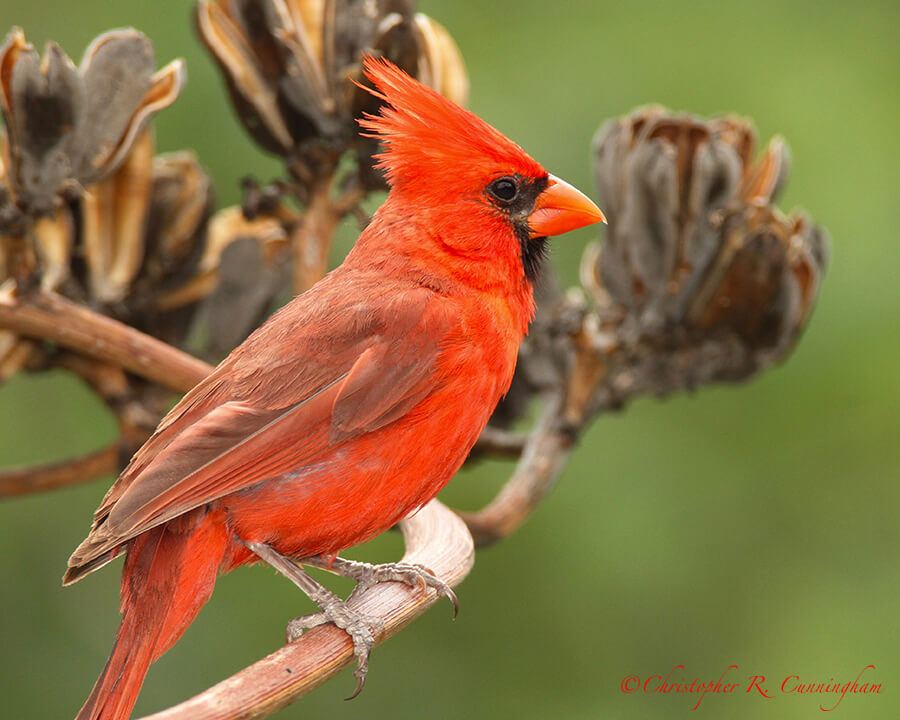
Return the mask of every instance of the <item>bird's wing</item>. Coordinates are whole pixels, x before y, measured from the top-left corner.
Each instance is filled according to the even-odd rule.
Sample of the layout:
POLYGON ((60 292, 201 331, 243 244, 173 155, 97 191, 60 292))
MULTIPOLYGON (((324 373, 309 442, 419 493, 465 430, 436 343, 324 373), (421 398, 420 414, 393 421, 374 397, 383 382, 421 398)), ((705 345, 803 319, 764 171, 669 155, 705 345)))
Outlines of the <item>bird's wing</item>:
POLYGON ((440 379, 434 368, 442 342, 456 325, 451 309, 431 292, 416 288, 377 306, 334 307, 317 337, 308 322, 295 323, 307 329, 292 347, 292 359, 267 357, 257 335, 192 391, 161 424, 153 438, 141 449, 98 509, 93 530, 70 558, 66 581, 71 583, 117 556, 126 541, 151 528, 223 496, 318 461, 335 446, 365 432, 371 432, 402 417, 437 388, 440 379))

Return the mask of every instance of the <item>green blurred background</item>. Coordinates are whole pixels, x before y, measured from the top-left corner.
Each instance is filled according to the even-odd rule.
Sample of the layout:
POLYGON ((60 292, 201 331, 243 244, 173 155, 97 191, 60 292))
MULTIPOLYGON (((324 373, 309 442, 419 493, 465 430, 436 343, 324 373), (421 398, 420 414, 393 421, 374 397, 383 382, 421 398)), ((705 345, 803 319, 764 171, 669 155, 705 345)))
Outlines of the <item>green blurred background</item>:
MULTIPOLYGON (((811 326, 788 363, 746 386, 715 388, 661 402, 645 399, 593 424, 552 496, 513 538, 478 555, 475 570, 458 590, 462 609, 456 623, 442 604, 375 652, 366 689, 352 704, 341 701, 354 687, 348 671, 276 717, 589 718, 793 718, 818 716, 821 697, 780 694, 783 678, 796 673, 805 681, 851 680, 870 663, 869 679, 884 684, 880 696, 846 697, 837 710, 842 718, 900 717, 900 551, 897 540, 900 511, 900 338, 899 227, 900 3, 882 2, 504 2, 429 0, 419 6, 447 26, 459 43, 471 74, 471 108, 524 146, 553 172, 589 189, 588 141, 600 122, 651 101, 701 114, 730 111, 753 117, 762 140, 781 132, 791 145, 795 168, 782 207, 801 205, 832 234, 833 258, 811 326), (689 681, 716 679, 729 665, 742 688, 732 696, 707 697, 694 715, 695 696, 624 694, 619 686, 625 675, 665 675, 678 664, 689 681), (765 675, 773 699, 743 693, 749 675, 765 675)), ((72 718, 106 660, 118 620, 118 564, 65 591, 59 581, 69 553, 87 532, 92 512, 111 481, 109 477, 88 486, 0 503, 0 716, 7 718, 72 718)), ((178 55, 187 58, 190 80, 182 97, 155 122, 160 150, 193 147, 214 176, 222 205, 238 200, 237 180, 249 172, 267 180, 278 172, 278 163, 257 151, 231 114, 217 73, 192 33, 188 1, 0 0, 0 29, 21 24, 35 45, 54 38, 77 60, 95 33, 133 24, 153 38, 160 65, 178 55)), ((194 694, 279 646, 286 620, 311 608, 292 585, 264 568, 243 569, 220 580, 214 597, 179 644, 151 669, 136 712, 155 711, 194 694)), ((65 375, 19 377, 0 389, 0 465, 45 461, 97 448, 114 437, 113 421, 87 391, 65 375)), ((506 463, 488 463, 462 473, 442 496, 453 505, 474 508, 487 499, 511 469, 506 463)), ((577 282, 577 261, 592 232, 582 231, 554 243, 554 259, 566 285, 577 282)), ((398 537, 378 539, 356 555, 386 561, 402 551, 398 537)), ((355 237, 346 227, 334 261, 355 237)))

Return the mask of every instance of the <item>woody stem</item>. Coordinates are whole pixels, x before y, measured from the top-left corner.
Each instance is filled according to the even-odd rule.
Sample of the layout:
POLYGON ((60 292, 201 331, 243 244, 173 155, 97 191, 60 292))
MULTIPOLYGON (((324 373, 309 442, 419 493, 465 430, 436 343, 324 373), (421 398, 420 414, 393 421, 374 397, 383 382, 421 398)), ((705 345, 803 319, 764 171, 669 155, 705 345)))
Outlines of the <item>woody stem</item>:
POLYGON ((212 366, 182 351, 122 323, 73 302, 56 293, 45 291, 17 293, 15 283, 8 283, 0 292, 0 328, 34 339, 50 341, 88 356, 114 364, 132 373, 175 391, 185 393, 212 371, 212 366))

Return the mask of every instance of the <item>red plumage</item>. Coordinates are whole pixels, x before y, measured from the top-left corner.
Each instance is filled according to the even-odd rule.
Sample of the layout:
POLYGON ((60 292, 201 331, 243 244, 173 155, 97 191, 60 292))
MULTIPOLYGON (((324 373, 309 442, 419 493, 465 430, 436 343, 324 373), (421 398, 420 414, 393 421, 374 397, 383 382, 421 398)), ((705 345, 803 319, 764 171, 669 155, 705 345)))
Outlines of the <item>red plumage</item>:
POLYGON ((460 467, 512 379, 517 351, 533 312, 532 288, 523 263, 528 241, 544 242, 528 223, 538 209, 582 226, 602 218, 590 201, 547 174, 539 164, 493 128, 385 62, 367 60, 365 71, 389 106, 361 125, 382 138, 387 148, 380 159, 393 189, 342 265, 307 292, 286 305, 229 356, 170 412, 107 494, 96 513, 91 533, 72 555, 64 582, 73 582, 125 552, 122 588, 122 622, 110 660, 78 718, 127 719, 149 665, 175 642, 212 593, 217 573, 260 560, 247 545, 260 542, 291 558, 331 555, 380 533, 431 499, 460 467), (526 204, 522 212, 491 194, 490 184, 502 176, 520 183, 526 204))

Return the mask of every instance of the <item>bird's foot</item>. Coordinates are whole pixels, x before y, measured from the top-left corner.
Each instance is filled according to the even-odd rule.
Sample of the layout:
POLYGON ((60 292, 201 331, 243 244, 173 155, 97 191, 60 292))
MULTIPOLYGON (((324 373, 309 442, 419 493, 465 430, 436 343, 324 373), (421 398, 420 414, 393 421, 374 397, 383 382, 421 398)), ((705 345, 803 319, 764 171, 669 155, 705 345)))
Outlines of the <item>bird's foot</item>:
POLYGON ((357 681, 357 687, 349 699, 356 697, 363 688, 368 668, 368 661, 371 650, 375 646, 376 635, 382 633, 384 625, 380 619, 362 614, 348 607, 347 603, 322 585, 299 567, 296 563, 267 544, 250 541, 244 541, 248 548, 263 560, 294 582, 322 611, 292 620, 287 626, 287 641, 292 642, 299 638, 305 630, 330 622, 345 631, 351 638, 358 666, 354 672, 357 681))
POLYGON ((458 603, 457 598, 451 587, 427 568, 421 565, 401 562, 380 564, 373 564, 339 558, 335 558, 330 561, 318 558, 313 558, 302 562, 326 568, 337 574, 354 580, 358 583, 347 600, 349 601, 360 595, 373 586, 383 582, 402 582, 414 588, 426 589, 431 588, 435 590, 439 597, 446 597, 452 602, 455 618, 458 613, 458 603))
POLYGON ((296 618, 287 624, 287 641, 292 642, 298 639, 306 630, 331 622, 346 632, 353 642, 354 654, 357 659, 357 666, 353 674, 357 681, 356 689, 347 699, 353 699, 361 692, 367 675, 369 655, 376 642, 376 635, 383 630, 384 624, 380 619, 354 611, 343 601, 334 596, 334 600, 323 603, 321 612, 296 618))

